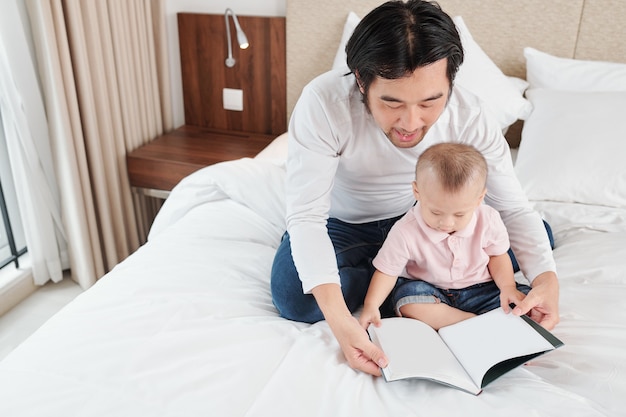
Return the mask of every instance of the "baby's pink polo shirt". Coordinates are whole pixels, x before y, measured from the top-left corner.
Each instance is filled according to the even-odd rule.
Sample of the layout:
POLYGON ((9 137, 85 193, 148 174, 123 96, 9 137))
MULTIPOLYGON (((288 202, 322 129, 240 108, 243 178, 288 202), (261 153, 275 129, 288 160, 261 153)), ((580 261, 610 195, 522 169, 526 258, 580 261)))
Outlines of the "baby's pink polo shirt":
POLYGON ((451 234, 446 233, 430 228, 421 217, 419 202, 392 227, 386 240, 373 261, 374 266, 380 271, 388 275, 423 280, 443 289, 457 289, 492 280, 487 267, 490 256, 505 254, 510 246, 507 230, 498 212, 489 206, 483 204, 478 207, 468 225, 463 229, 451 234))

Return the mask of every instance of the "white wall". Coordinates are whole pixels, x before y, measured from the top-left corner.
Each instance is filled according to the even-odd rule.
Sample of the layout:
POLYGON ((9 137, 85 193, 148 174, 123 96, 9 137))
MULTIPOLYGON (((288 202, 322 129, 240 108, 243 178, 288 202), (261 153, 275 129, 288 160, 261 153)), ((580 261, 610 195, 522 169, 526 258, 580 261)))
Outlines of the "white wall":
POLYGON ((238 15, 261 16, 286 16, 286 0, 166 0, 166 10, 168 45, 170 57, 170 65, 173 107, 174 127, 178 127, 184 123, 184 112, 182 92, 181 69, 180 65, 177 20, 176 13, 181 12, 189 12, 219 14, 224 13, 226 8, 230 8, 238 15))

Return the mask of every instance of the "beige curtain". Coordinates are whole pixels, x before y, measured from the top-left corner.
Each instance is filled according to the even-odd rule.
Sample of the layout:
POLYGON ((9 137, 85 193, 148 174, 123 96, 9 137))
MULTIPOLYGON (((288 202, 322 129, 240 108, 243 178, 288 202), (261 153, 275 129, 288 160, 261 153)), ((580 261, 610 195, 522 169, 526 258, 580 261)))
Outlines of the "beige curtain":
POLYGON ((160 205, 160 201, 132 193, 128 180, 125 158, 127 153, 162 133, 172 129, 172 116, 167 57, 164 8, 162 0, 26 0, 30 18, 49 126, 51 147, 60 189, 62 215, 69 247, 72 278, 84 288, 91 286, 96 280, 144 243, 150 225, 160 205))

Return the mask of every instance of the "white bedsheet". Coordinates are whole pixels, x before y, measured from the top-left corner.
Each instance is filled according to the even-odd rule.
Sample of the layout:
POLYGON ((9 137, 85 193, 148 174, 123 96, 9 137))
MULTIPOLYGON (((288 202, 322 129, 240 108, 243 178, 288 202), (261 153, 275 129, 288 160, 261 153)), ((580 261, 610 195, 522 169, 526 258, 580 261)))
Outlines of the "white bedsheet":
POLYGON ((72 302, 0 363, 0 417, 47 416, 349 416, 622 416, 626 397, 626 287, 626 224, 624 213, 608 213, 599 207, 586 219, 577 206, 553 204, 537 206, 554 225, 557 247, 555 251, 561 282, 561 322, 554 331, 565 346, 503 376, 477 397, 427 381, 402 381, 391 383, 352 370, 346 363, 333 336, 325 322, 309 325, 279 318, 270 300, 269 277, 274 253, 284 230, 284 167, 269 160, 245 159, 216 165, 194 173, 175 188, 156 219, 148 243, 72 302))

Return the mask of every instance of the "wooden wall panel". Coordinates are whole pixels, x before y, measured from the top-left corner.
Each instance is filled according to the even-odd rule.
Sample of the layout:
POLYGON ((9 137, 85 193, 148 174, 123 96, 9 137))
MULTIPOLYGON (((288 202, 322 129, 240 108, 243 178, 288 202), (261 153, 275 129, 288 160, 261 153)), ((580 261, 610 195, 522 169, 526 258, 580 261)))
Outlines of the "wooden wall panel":
POLYGON ((178 20, 181 66, 185 116, 185 123, 189 125, 228 130, 279 135, 287 130, 286 90, 286 46, 284 17, 269 17, 237 16, 250 44, 249 49, 241 50, 237 44, 234 26, 230 17, 233 56, 237 63, 230 69, 225 64, 227 53, 226 31, 224 15, 185 13, 178 13, 178 20), (243 89, 243 111, 223 110, 222 96, 223 88, 243 89))

